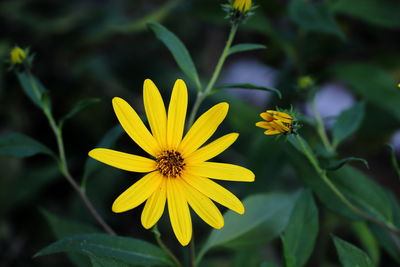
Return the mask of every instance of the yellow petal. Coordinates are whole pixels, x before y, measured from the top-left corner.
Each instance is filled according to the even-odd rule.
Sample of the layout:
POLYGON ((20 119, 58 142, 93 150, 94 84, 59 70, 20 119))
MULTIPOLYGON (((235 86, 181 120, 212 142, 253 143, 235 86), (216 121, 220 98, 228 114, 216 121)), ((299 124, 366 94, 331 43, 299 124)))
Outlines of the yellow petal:
POLYGON ((156 169, 156 161, 143 157, 131 154, 121 152, 108 149, 98 148, 90 151, 89 156, 101 162, 120 169, 128 171, 137 172, 150 172, 156 169))
POLYGON ((192 186, 199 191, 216 202, 240 214, 243 214, 245 209, 241 202, 236 196, 226 189, 213 181, 207 178, 197 176, 187 175, 184 178, 187 183, 192 186))
POLYGON ((272 115, 267 113, 268 112, 264 112, 260 114, 260 117, 265 120, 269 122, 273 120, 274 119, 272 115))
POLYGON ((282 112, 271 110, 267 110, 267 112, 274 115, 275 116, 280 116, 280 117, 292 120, 292 116, 284 112, 282 112))
POLYGON ((239 135, 238 133, 231 133, 217 139, 214 141, 188 155, 186 159, 185 160, 189 165, 196 162, 201 162, 206 161, 218 155, 228 148, 231 144, 235 142, 239 135))
POLYGON ((184 192, 181 184, 176 181, 175 178, 169 178, 167 181, 167 190, 168 208, 171 224, 176 237, 181 244, 185 246, 190 242, 192 235, 192 225, 189 208, 186 199, 182 196, 184 196, 184 192))
POLYGON ((237 181, 246 182, 250 182, 254 181, 255 177, 254 173, 248 169, 237 165, 223 163, 211 162, 202 162, 191 166, 187 166, 187 172, 193 175, 205 177, 222 180, 237 181))
POLYGON ((194 151, 202 145, 209 139, 226 116, 228 111, 229 105, 225 101, 214 106, 207 111, 198 118, 186 135, 183 139, 180 145, 180 150, 184 156, 188 155, 194 151))
POLYGON ((152 156, 156 156, 161 150, 155 138, 151 134, 143 123, 139 116, 131 106, 124 100, 120 98, 116 97, 112 100, 114 110, 119 121, 122 126, 129 136, 144 150, 152 156))
POLYGON ((176 150, 178 146, 182 139, 184 128, 188 102, 188 94, 186 85, 184 81, 179 78, 175 83, 173 89, 168 110, 167 135, 167 143, 169 148, 176 150))
POLYGON ((154 191, 158 188, 163 178, 157 171, 152 172, 146 175, 130 187, 119 196, 114 202, 112 207, 112 211, 118 213, 126 211, 132 209, 136 207, 142 203, 152 195, 154 191))
POLYGON ((151 228, 155 225, 162 215, 164 210, 166 199, 166 179, 163 179, 160 185, 159 186, 147 200, 141 216, 141 221, 143 226, 147 229, 151 228))
POLYGON ((276 130, 268 130, 263 132, 265 133, 263 134, 268 135, 274 135, 283 133, 283 132, 276 130))
POLYGON ((256 124, 257 128, 258 127, 266 129, 270 129, 271 127, 270 122, 262 121, 258 122, 256 124))
POLYGON ((274 120, 274 121, 270 123, 273 126, 271 127, 277 130, 282 132, 286 132, 290 130, 290 128, 281 121, 277 120, 274 120))
POLYGON ((143 93, 144 104, 146 115, 148 119, 149 124, 154 137, 158 142, 161 147, 165 147, 166 143, 166 135, 167 121, 166 112, 163 100, 161 95, 155 84, 149 79, 144 80, 143 93))
POLYGON ((188 184, 182 179, 180 179, 183 186, 186 198, 189 204, 195 212, 197 214, 208 224, 214 228, 219 229, 224 226, 224 220, 222 214, 212 201, 206 196, 202 193, 188 184))

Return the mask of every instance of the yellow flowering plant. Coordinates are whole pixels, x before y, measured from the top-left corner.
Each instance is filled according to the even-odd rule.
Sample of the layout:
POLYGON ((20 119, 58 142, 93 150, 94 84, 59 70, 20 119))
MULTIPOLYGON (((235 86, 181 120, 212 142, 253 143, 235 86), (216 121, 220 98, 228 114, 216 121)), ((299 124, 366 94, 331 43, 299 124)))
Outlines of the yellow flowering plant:
POLYGON ((0 37, 0 52, 14 77, 0 72, 0 96, 3 122, 0 129, 0 199, 0 251, 0 266, 191 266, 288 266, 398 266, 400 262, 400 206, 397 196, 397 184, 400 173, 398 158, 398 129, 400 96, 395 48, 399 41, 392 37, 390 45, 382 41, 397 24, 396 4, 380 3, 387 12, 380 18, 356 7, 357 3, 343 0, 332 6, 325 1, 278 1, 222 0, 222 12, 215 2, 168 0, 158 4, 147 1, 89 1, 83 5, 70 1, 50 5, 33 1, 9 1, 1 4, 4 37, 0 37), (391 143, 391 167, 382 146, 387 142, 391 143), (16 39, 28 42, 36 56, 22 45, 11 46, 16 39), (364 20, 375 27, 365 27, 357 33, 364 20))
POLYGON ((254 182, 254 174, 248 169, 235 165, 209 161, 229 147, 238 137, 237 133, 227 134, 204 146, 203 145, 216 130, 227 114, 228 110, 228 103, 220 103, 211 108, 196 120, 187 133, 183 136, 188 100, 188 94, 185 82, 177 79, 172 92, 170 102, 167 113, 161 95, 156 86, 150 79, 144 81, 143 98, 146 113, 151 129, 150 133, 135 111, 125 100, 115 97, 112 102, 117 118, 126 132, 151 158, 144 157, 102 148, 97 148, 90 151, 89 156, 108 165, 128 171, 149 173, 125 191, 115 200, 112 206, 112 210, 117 213, 126 211, 134 208, 146 201, 141 218, 143 226, 148 229, 154 226, 162 215, 167 201, 169 216, 173 230, 181 245, 186 246, 192 238, 192 223, 188 205, 207 223, 218 230, 224 226, 224 220, 220 212, 211 199, 240 214, 246 212, 243 204, 230 192, 208 178, 223 180, 247 182, 254 182))

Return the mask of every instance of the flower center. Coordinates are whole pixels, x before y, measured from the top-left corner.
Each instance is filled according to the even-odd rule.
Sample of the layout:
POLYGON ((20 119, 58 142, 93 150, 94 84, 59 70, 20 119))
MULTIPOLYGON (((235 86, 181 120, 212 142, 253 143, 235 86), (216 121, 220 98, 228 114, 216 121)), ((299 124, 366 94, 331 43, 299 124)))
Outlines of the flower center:
POLYGON ((156 165, 158 170, 162 175, 166 177, 170 177, 174 178, 180 175, 185 165, 184 160, 179 152, 172 150, 165 150, 167 151, 163 151, 157 158, 156 161, 156 165))

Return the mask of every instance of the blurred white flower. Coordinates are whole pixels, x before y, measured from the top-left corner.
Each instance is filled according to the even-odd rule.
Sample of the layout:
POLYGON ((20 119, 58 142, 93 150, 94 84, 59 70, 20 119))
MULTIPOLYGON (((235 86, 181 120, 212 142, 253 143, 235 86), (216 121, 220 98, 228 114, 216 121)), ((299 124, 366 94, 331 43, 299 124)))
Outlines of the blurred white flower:
MULTIPOLYGON (((259 60, 252 58, 243 58, 232 62, 230 65, 227 65, 220 81, 221 84, 245 83, 249 83, 260 86, 270 87, 274 87, 276 81, 277 71, 274 69, 264 64, 259 60)), ((268 98, 272 93, 260 90, 236 89, 229 89, 228 92, 241 98, 246 100, 250 103, 257 106, 264 107, 266 106, 268 98)))
POLYGON ((392 145, 395 150, 397 154, 400 154, 400 130, 395 131, 391 138, 390 144, 392 145))
MULTIPOLYGON (((328 83, 321 86, 319 90, 316 94, 315 99, 316 108, 318 112, 324 121, 326 125, 329 129, 335 121, 335 117, 339 115, 343 111, 349 108, 353 105, 355 101, 354 97, 342 84, 338 83, 328 83)), ((311 107, 307 103, 305 112, 307 116, 313 117, 311 107)))

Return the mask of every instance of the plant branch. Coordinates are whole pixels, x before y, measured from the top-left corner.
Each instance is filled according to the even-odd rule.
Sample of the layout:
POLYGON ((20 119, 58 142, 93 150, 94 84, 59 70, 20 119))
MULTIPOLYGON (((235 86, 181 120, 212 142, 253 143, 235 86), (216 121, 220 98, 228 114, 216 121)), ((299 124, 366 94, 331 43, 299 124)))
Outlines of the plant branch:
POLYGON ((152 228, 152 232, 154 233, 156 240, 156 241, 160 248, 164 250, 170 257, 173 261, 177 267, 183 267, 183 265, 181 263, 171 251, 164 243, 161 238, 161 233, 159 232, 157 224, 152 228))
POLYGON ((313 99, 311 102, 311 106, 312 112, 315 118, 317 124, 316 126, 317 132, 325 148, 326 149, 330 152, 334 152, 334 148, 330 142, 325 129, 323 121, 316 107, 315 101, 313 99))
POLYGON ((297 134, 295 137, 301 148, 304 154, 310 162, 318 174, 324 182, 345 205, 354 212, 360 216, 374 223, 383 227, 392 233, 397 234, 395 235, 400 235, 400 231, 394 227, 376 218, 371 216, 367 213, 361 210, 351 203, 335 185, 331 181, 326 174, 325 170, 321 169, 316 159, 312 153, 309 149, 305 144, 302 138, 297 134))
POLYGON ((46 116, 48 120, 52 130, 56 138, 59 153, 58 164, 61 172, 77 193, 90 213, 99 224, 108 234, 115 235, 115 231, 106 223, 98 213, 91 202, 86 195, 75 181, 75 180, 70 173, 67 164, 61 128, 56 125, 54 118, 48 108, 44 107, 43 111, 46 116))
POLYGON ((190 115, 188 120, 187 127, 190 127, 193 123, 197 112, 201 104, 210 93, 214 86, 219 76, 225 61, 229 54, 229 50, 232 44, 234 37, 236 34, 238 28, 238 24, 232 24, 228 38, 223 51, 218 61, 214 71, 208 84, 204 91, 199 91, 198 93, 194 104, 190 115))

